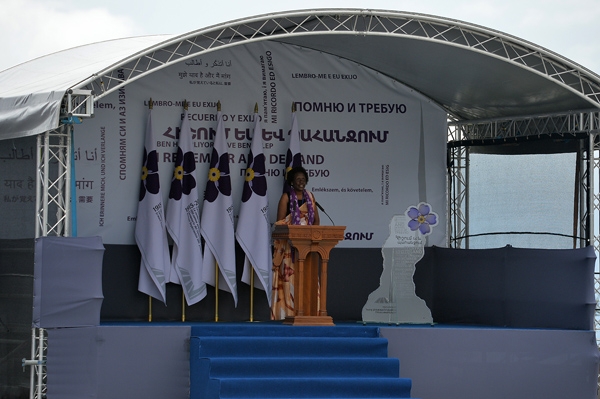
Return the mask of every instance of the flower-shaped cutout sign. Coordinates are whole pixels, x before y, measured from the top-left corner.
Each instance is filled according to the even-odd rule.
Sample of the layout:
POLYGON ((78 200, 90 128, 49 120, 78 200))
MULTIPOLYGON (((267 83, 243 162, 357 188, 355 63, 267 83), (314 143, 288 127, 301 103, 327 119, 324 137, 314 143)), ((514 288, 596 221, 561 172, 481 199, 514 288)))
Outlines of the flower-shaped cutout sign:
POLYGON ((419 233, 425 236, 432 233, 432 227, 438 224, 438 215, 431 210, 431 206, 429 204, 421 202, 416 206, 410 206, 405 213, 410 219, 408 225, 411 231, 419 231, 419 233))

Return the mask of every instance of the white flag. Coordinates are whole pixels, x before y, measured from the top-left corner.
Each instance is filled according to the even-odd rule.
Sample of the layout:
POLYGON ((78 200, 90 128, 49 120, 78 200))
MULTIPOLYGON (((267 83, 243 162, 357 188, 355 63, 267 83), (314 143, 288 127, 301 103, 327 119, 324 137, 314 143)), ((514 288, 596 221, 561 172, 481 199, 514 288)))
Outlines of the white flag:
POLYGON ((139 291, 143 292, 161 301, 166 304, 166 283, 169 279, 170 264, 168 243, 164 219, 164 211, 160 189, 158 165, 158 157, 153 136, 151 110, 148 115, 145 136, 145 141, 141 181, 135 231, 135 238, 142 257, 138 287, 139 291))
POLYGON ((255 124, 253 138, 248 160, 236 234, 237 240, 245 253, 244 270, 242 276, 242 282, 250 284, 250 278, 253 268, 259 278, 256 287, 265 290, 269 306, 271 301, 272 258, 271 253, 270 225, 268 211, 267 185, 265 159, 263 151, 262 131, 257 113, 254 114, 255 124))
POLYGON ((203 299, 206 295, 206 285, 202 280, 202 255, 200 225, 200 216, 195 157, 192 144, 192 134, 187 116, 189 111, 185 110, 180 132, 174 170, 168 199, 166 226, 174 242, 171 264, 171 282, 182 285, 187 304, 192 305, 203 299))
POLYGON ((205 241, 205 245, 203 261, 203 280, 208 284, 215 286, 216 277, 215 272, 215 261, 220 270, 219 289, 231 292, 237 307, 237 293, 234 228, 233 213, 233 203, 231 195, 231 185, 228 154, 221 112, 219 110, 217 128, 210 160, 210 168, 204 198, 202 213, 201 234, 205 241))
POLYGON ((283 192, 287 192, 292 189, 287 182, 287 174, 293 167, 302 166, 302 156, 300 150, 300 137, 297 120, 296 113, 294 110, 292 113, 292 124, 290 134, 290 140, 288 149, 286 153, 286 166, 284 178, 283 192))

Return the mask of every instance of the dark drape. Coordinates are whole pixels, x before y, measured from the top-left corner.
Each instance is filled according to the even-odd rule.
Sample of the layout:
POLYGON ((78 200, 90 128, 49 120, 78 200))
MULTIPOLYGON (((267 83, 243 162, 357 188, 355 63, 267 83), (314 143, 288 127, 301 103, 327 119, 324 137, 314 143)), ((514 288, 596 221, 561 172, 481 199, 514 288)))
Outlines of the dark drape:
POLYGON ((34 274, 33 319, 33 326, 45 328, 89 326, 100 325, 100 311, 103 299, 102 282, 102 266, 104 247, 100 237, 41 237, 36 240, 35 247, 34 274))
POLYGON ((417 295, 424 299, 431 310, 434 322, 439 323, 513 327, 524 328, 546 328, 592 330, 595 308, 594 285, 594 266, 596 257, 592 247, 570 250, 526 249, 507 247, 495 249, 467 250, 434 247, 428 248, 422 260, 418 263, 414 278, 417 295))

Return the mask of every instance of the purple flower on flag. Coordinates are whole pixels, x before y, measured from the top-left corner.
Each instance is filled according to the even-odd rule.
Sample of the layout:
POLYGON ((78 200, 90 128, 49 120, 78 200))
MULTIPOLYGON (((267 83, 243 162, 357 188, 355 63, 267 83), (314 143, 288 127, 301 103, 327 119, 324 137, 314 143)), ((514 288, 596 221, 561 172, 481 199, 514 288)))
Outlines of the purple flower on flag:
POLYGON ((298 166, 302 166, 302 157, 301 153, 297 153, 292 156, 292 152, 289 148, 286 153, 286 179, 287 177, 287 173, 294 167, 298 166))
POLYGON ((139 196, 139 201, 143 200, 146 194, 146 191, 152 194, 156 194, 159 192, 160 186, 158 170, 158 155, 155 149, 147 153, 146 147, 144 148, 142 172, 139 196))
POLYGON ((418 207, 412 206, 408 208, 405 214, 411 219, 408 223, 408 226, 412 232, 417 230, 423 235, 427 235, 431 234, 433 226, 437 225, 438 221, 436 213, 431 211, 431 206, 426 203, 419 203, 418 207))
POLYGON ((208 173, 208 180, 205 193, 205 199, 210 202, 215 201, 218 196, 219 192, 226 196, 231 196, 231 185, 229 171, 229 157, 227 152, 219 156, 216 150, 213 148, 211 159, 210 169, 208 173))
POLYGON ((249 200, 253 192, 261 197, 266 195, 267 187, 267 183, 265 175, 265 158, 264 154, 260 154, 254 157, 251 151, 249 157, 248 167, 246 171, 245 179, 242 198, 242 202, 245 202, 249 200))
POLYGON ((196 168, 194 154, 193 152, 189 152, 183 153, 182 149, 179 146, 178 149, 175 161, 175 168, 173 174, 173 178, 170 189, 169 198, 172 198, 176 200, 180 200, 183 194, 189 195, 196 186, 196 180, 192 174, 196 168))

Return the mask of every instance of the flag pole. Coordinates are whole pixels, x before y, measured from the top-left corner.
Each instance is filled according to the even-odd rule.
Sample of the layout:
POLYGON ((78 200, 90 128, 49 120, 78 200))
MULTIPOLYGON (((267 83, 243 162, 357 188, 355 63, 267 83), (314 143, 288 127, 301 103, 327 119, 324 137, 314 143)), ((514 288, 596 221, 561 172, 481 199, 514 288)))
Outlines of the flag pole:
POLYGON ((253 314, 254 304, 254 268, 255 267, 251 266, 250 288, 250 320, 248 321, 253 322, 254 320, 253 314))
MULTIPOLYGON (((186 316, 186 308, 185 291, 183 285, 182 286, 182 322, 185 322, 186 316)), ((183 104, 184 111, 187 111, 188 109, 188 104, 187 100, 184 99, 183 104)))
POLYGON ((215 263, 215 322, 219 322, 218 312, 219 314, 219 302, 218 298, 219 282, 219 270, 218 263, 215 263))
MULTIPOLYGON (((218 293, 219 289, 219 271, 218 262, 215 262, 215 322, 219 322, 219 315, 218 317, 219 309, 218 293)), ((217 105, 217 112, 221 112, 221 105, 220 100, 218 100, 217 105)))
MULTIPOLYGON (((254 321, 254 267, 251 263, 250 268, 251 275, 250 278, 250 314, 249 321, 252 322, 254 321)), ((254 109, 255 119, 258 115, 258 104, 256 101, 254 109)))
MULTIPOLYGON (((148 321, 151 322, 152 320, 152 296, 149 295, 148 297, 149 301, 149 306, 148 321)), ((149 109, 152 110, 153 108, 153 102, 152 97, 150 97, 148 105, 149 109)))

